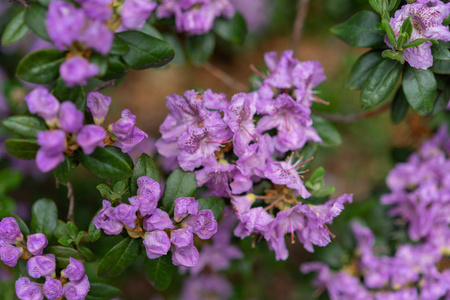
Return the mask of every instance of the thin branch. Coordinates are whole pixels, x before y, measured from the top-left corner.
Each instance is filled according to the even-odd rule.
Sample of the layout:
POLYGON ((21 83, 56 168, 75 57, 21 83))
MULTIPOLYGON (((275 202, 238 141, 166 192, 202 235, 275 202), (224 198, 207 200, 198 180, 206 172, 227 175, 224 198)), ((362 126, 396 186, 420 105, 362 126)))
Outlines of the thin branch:
POLYGON ((226 85, 231 88, 232 88, 237 91, 246 91, 247 87, 243 84, 239 82, 229 75, 222 70, 216 67, 209 62, 207 62, 202 65, 202 68, 220 80, 226 85))
POLYGON ((27 0, 13 0, 19 4, 21 4, 26 10, 29 6, 29 4, 25 1, 27 0))
POLYGON ((343 115, 327 113, 318 113, 318 115, 328 120, 333 122, 344 123, 349 123, 373 117, 378 115, 386 111, 391 107, 392 103, 393 102, 389 102, 384 105, 372 111, 355 114, 343 115))
POLYGON ((97 92, 102 90, 108 87, 113 86, 115 85, 116 79, 112 79, 107 81, 106 81, 96 86, 92 89, 93 92, 97 92))
POLYGON ((66 186, 68 190, 67 196, 69 200, 69 207, 68 211, 67 220, 72 222, 73 224, 74 222, 74 214, 75 200, 73 188, 73 187, 70 181, 66 185, 66 186))
POLYGON ((298 46, 301 39, 302 32, 307 13, 308 12, 309 0, 299 0, 297 7, 296 19, 295 20, 292 34, 291 45, 292 50, 293 49, 294 53, 294 57, 296 57, 297 51, 296 52, 297 46, 298 46))

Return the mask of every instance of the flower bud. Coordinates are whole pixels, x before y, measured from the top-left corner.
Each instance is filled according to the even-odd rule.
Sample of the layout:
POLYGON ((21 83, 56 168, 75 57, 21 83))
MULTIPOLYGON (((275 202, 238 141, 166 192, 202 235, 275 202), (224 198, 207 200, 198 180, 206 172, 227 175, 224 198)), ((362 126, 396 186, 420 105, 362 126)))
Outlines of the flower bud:
POLYGON ((29 252, 36 256, 41 255, 42 255, 44 248, 48 245, 48 241, 45 235, 41 233, 39 233, 28 236, 27 243, 27 247, 29 252))
POLYGON ((181 197, 175 200, 174 215, 174 221, 179 222, 190 214, 195 216, 198 212, 199 208, 199 203, 192 197, 181 197))
POLYGON ((145 218, 143 223, 143 227, 145 231, 162 230, 167 229, 171 229, 175 228, 172 221, 169 216, 166 212, 160 209, 156 209, 154 213, 150 216, 145 218))
POLYGON ((135 126, 135 124, 136 116, 131 113, 129 109, 126 109, 122 111, 121 115, 121 119, 110 125, 110 130, 117 138, 124 139, 128 137, 132 132, 132 131, 135 126))
POLYGON ((36 114, 41 117, 48 122, 52 122, 57 116, 60 106, 59 101, 51 94, 49 92, 46 88, 42 87, 37 87, 24 98, 27 103, 28 108, 31 113, 36 114))
POLYGON ((80 130, 83 124, 84 116, 82 112, 78 110, 74 103, 70 101, 66 101, 61 104, 60 109, 59 115, 58 122, 60 126, 65 132, 74 133, 80 130))
POLYGON ((137 195, 145 197, 158 201, 161 195, 161 188, 159 183, 151 178, 147 176, 142 176, 137 179, 137 183, 138 187, 137 195))
POLYGON ((191 228, 186 228, 179 229, 172 231, 170 239, 172 244, 177 248, 181 248, 193 245, 193 234, 191 228))
POLYGON ((114 145, 118 147, 123 151, 121 152, 127 153, 133 150, 144 138, 148 138, 148 136, 145 132, 140 129, 136 127, 134 127, 131 133, 126 137, 128 138, 120 138, 115 140, 115 144, 114 145))
POLYGON ((78 281, 72 281, 64 285, 65 290, 64 295, 65 296, 67 300, 84 300, 88 293, 90 288, 90 284, 87 276, 85 275, 78 281))
POLYGON ((179 266, 192 267, 196 266, 199 258, 199 253, 196 247, 192 245, 184 248, 172 248, 172 261, 174 265, 179 266))
POLYGON ((208 239, 212 237, 217 231, 218 226, 217 222, 214 217, 214 215, 212 211, 208 209, 204 209, 199 212, 196 216, 191 215, 184 223, 192 228, 193 232, 201 239, 208 239))
POLYGON ((23 249, 10 245, 5 245, 7 246, 0 247, 0 257, 1 259, 7 266, 14 267, 16 266, 17 262, 21 256, 23 251, 21 250, 23 249))
POLYGON ((86 109, 91 113, 94 120, 95 124, 100 125, 103 123, 106 116, 108 112, 110 104, 111 104, 111 97, 106 96, 99 92, 90 92, 87 94, 87 98, 86 109))
POLYGON ((87 79, 92 77, 98 74, 99 70, 97 65, 91 63, 83 57, 75 56, 68 59, 62 63, 59 70, 61 77, 69 88, 78 85, 87 85, 87 79))
POLYGON ((7 244, 15 244, 17 240, 21 240, 23 239, 23 235, 21 233, 19 226, 17 222, 14 218, 10 217, 4 217, 0 222, 0 240, 4 240, 7 244))
POLYGON ((61 281, 52 278, 48 276, 47 275, 44 285, 44 291, 45 297, 49 300, 55 300, 64 295, 64 291, 65 289, 62 285, 61 281))
POLYGON ((71 281, 77 281, 82 279, 85 274, 85 269, 83 264, 77 260, 71 257, 69 259, 69 264, 65 269, 61 271, 61 277, 63 277, 67 278, 71 281))
POLYGON ((103 229, 106 234, 111 235, 116 235, 120 233, 123 229, 123 225, 117 218, 115 214, 114 208, 112 207, 110 202, 106 200, 103 200, 103 207, 102 209, 93 220, 92 223, 99 229, 103 229))
POLYGON ((27 265, 28 272, 31 277, 35 278, 39 278, 45 276, 52 276, 55 272, 56 265, 55 260, 55 256, 52 254, 45 254, 47 255, 35 256, 33 257, 28 260, 27 265))
POLYGON ((150 259, 154 259, 166 254, 167 254, 170 249, 170 241, 167 232, 156 230, 158 231, 151 231, 146 234, 143 242, 146 249, 147 257, 150 259))
POLYGON ((44 299, 44 293, 42 285, 39 284, 31 281, 29 278, 25 277, 21 277, 16 281, 15 285, 15 289, 17 297, 22 300, 40 300, 44 299))
POLYGON ((100 147, 104 147, 103 141, 106 137, 106 132, 101 126, 95 125, 84 125, 81 129, 76 136, 76 141, 80 146, 85 154, 89 155, 93 153, 97 146, 100 147))
POLYGON ((137 217, 136 214, 138 208, 134 206, 126 204, 120 204, 120 205, 114 208, 115 214, 118 220, 120 221, 126 226, 133 229, 135 228, 135 222, 137 217))

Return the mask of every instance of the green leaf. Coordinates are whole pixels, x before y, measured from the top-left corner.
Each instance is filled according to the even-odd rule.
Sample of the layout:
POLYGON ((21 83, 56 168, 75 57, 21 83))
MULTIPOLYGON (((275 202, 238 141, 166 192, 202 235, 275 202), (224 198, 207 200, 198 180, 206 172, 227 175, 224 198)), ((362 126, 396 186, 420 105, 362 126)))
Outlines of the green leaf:
POLYGON ((377 13, 381 14, 384 12, 386 8, 385 4, 385 0, 369 0, 369 3, 371 6, 377 13))
POLYGON ((16 207, 15 202, 16 204, 16 201, 10 197, 4 195, 0 195, 0 218, 9 217, 16 207))
POLYGON ((434 60, 450 60, 450 52, 449 50, 444 44, 440 43, 436 45, 434 43, 431 47, 432 55, 434 60))
POLYGON ((397 92, 394 98, 391 109, 391 119, 394 125, 395 124, 399 124, 405 117, 407 113, 409 106, 408 102, 404 93, 402 89, 400 87, 397 92))
POLYGON ((36 141, 20 139, 10 139, 5 142, 5 147, 8 152, 8 153, 17 158, 25 160, 32 160, 34 159, 39 148, 39 147, 36 142, 36 141))
POLYGON ((108 70, 109 64, 108 56, 104 56, 96 52, 93 52, 89 60, 90 63, 95 63, 93 64, 97 65, 99 71, 96 77, 100 78, 104 76, 108 70))
POLYGON ((132 166, 133 164, 128 154, 122 153, 118 147, 108 146, 104 148, 97 147, 95 151, 90 155, 86 155, 81 151, 76 151, 75 154, 83 165, 89 170, 102 179, 111 179, 116 180, 128 178, 132 176, 132 166))
POLYGON ((23 176, 22 176, 21 172, 16 171, 9 169, 4 169, 0 170, 0 195, 5 195, 9 192, 19 187, 23 180, 23 176))
POLYGON ((170 45, 166 42, 138 31, 133 30, 123 32, 116 34, 119 38, 127 43, 130 49, 128 53, 122 56, 126 63, 135 69, 141 70, 153 67, 160 67, 170 62, 174 56, 174 51, 170 45))
POLYGON ((331 32, 335 35, 343 40, 347 43, 353 46, 362 47, 372 47, 384 44, 383 35, 382 31, 375 28, 375 24, 380 22, 380 17, 373 12, 364 10, 359 12, 358 12, 343 23, 338 25, 331 28, 331 32))
POLYGON ((108 68, 104 76, 98 78, 104 81, 107 81, 113 79, 119 78, 131 69, 127 66, 121 57, 113 56, 109 56, 108 60, 108 68))
POLYGON ((403 53, 397 51, 389 50, 391 49, 387 49, 382 52, 382 56, 383 58, 387 58, 398 61, 399 62, 402 64, 404 64, 405 60, 403 53))
POLYGON ((105 255, 99 263, 98 268, 98 275, 102 277, 112 278, 120 275, 131 263, 135 261, 138 256, 139 248, 139 242, 143 242, 136 239, 126 238, 116 245, 107 253, 105 255))
POLYGON ((59 67, 65 58, 65 54, 57 50, 51 49, 44 49, 42 50, 38 50, 30 53, 21 59, 17 68, 17 76, 21 79, 28 82, 42 84, 49 83, 56 80, 59 76, 59 67))
POLYGON ((373 50, 364 54, 357 60, 353 66, 350 74, 345 83, 345 87, 354 90, 358 90, 362 88, 365 82, 369 76, 372 70, 382 59, 381 55, 381 51, 373 50))
MULTIPOLYGON (((92 219, 91 221, 88 228, 88 232, 89 240, 92 242, 96 242, 101 236, 101 230, 96 227, 92 222, 92 219)), ((95 216, 99 213, 97 211, 97 213, 95 216)))
POLYGON ((12 116, 7 118, 6 118, 1 121, 4 127, 5 127, 12 132, 24 138, 36 138, 38 132, 48 130, 47 126, 46 126, 44 121, 40 118, 33 116, 12 116))
POLYGON ((326 186, 328 187, 324 187, 318 190, 311 194, 315 197, 319 197, 317 198, 325 197, 335 192, 335 187, 333 186, 326 186))
POLYGON ((73 248, 64 246, 49 246, 51 247, 46 247, 44 251, 46 253, 50 253, 55 255, 58 268, 65 268, 68 266, 69 262, 69 258, 73 258, 83 263, 87 261, 86 260, 85 258, 80 252, 73 248))
POLYGON ((32 212, 31 227, 34 233, 44 233, 49 240, 52 236, 54 231, 57 225, 58 215, 58 211, 56 206, 54 202, 49 199, 43 198, 34 203, 32 207, 32 212))
POLYGON ((389 42, 397 48, 398 48, 396 37, 393 29, 390 24, 390 18, 388 15, 387 17, 382 19, 381 23, 381 27, 386 34, 387 34, 389 42))
POLYGON ((29 29, 25 22, 24 15, 25 17, 25 10, 20 11, 17 15, 13 17, 4 30, 2 36, 2 44, 3 46, 7 46, 12 44, 18 41, 24 37, 27 33, 29 29))
POLYGON ((402 64, 396 61, 391 60, 385 58, 376 66, 370 74, 363 87, 360 96, 361 101, 363 109, 368 109, 374 107, 388 97, 389 95, 394 89, 400 77, 402 68, 402 64))
POLYGON ((320 144, 321 146, 328 147, 333 147, 338 146, 343 143, 340 134, 332 124, 332 123, 321 117, 313 115, 311 115, 311 119, 313 120, 313 126, 316 130, 322 140, 322 144, 320 144))
POLYGON ((192 64, 196 66, 200 66, 204 63, 207 62, 213 53, 215 46, 215 40, 214 36, 210 31, 210 33, 202 35, 189 36, 187 40, 186 47, 186 53, 189 60, 192 64))
POLYGON ((141 156, 137 162, 133 170, 133 174, 130 180, 130 189, 131 195, 136 195, 138 187, 137 184, 137 179, 142 176, 147 176, 160 183, 160 176, 159 171, 155 163, 151 157, 144 153, 141 156))
POLYGON ((389 12, 389 13, 397 9, 401 1, 402 0, 390 0, 388 1, 387 12, 389 12))
POLYGON ((207 197, 198 199, 196 200, 200 203, 199 208, 200 210, 205 209, 210 209, 214 214, 216 220, 218 220, 222 215, 223 210, 225 207, 225 203, 223 199, 219 197, 215 196, 210 196, 212 197, 207 197))
MULTIPOLYGON (((77 248, 80 253, 84 256, 87 262, 93 262, 97 259, 96 258, 94 254, 89 248, 82 246, 80 246, 78 245, 77 248)), ((76 244, 77 244, 80 242, 81 238, 77 238, 76 244)), ((79 235, 81 234, 82 236, 82 232, 80 232, 79 235)))
POLYGON ((88 296, 93 297, 99 298, 106 299, 108 300, 117 296, 121 293, 120 289, 110 285, 102 283, 91 283, 89 292, 88 296))
POLYGON ((72 164, 70 158, 66 155, 68 154, 64 154, 65 158, 65 160, 56 167, 53 171, 53 172, 58 183, 62 184, 66 184, 70 181, 70 177, 72 168, 72 164))
POLYGON ((10 215, 16 220, 19 226, 21 232, 24 236, 25 237, 29 235, 30 235, 30 231, 28 227, 24 221, 18 216, 15 214, 10 215))
POLYGON ((76 239, 76 237, 79 231, 78 227, 73 223, 69 221, 66 225, 67 226, 67 230, 69 235, 70 236, 74 239, 76 239))
POLYGON ((63 221, 59 220, 58 219, 56 227, 52 235, 58 239, 64 236, 68 235, 67 225, 63 221))
POLYGON ((427 70, 412 68, 414 67, 406 66, 403 76, 402 83, 403 92, 405 93, 406 98, 411 106, 417 113, 423 116, 427 115, 431 113, 434 105, 434 97, 436 92, 437 86, 436 80, 432 71, 428 69, 427 70))
POLYGON ((434 39, 424 38, 421 38, 414 40, 408 44, 404 46, 404 49, 412 47, 415 47, 425 43, 429 41, 433 43, 434 44, 439 44, 439 42, 438 41, 434 39))
POLYGON ((434 73, 439 74, 450 74, 450 61, 446 60, 435 60, 431 69, 434 73))
POLYGON ((55 89, 51 92, 56 98, 62 101, 69 100, 75 104, 78 110, 84 112, 86 105, 86 93, 84 87, 78 86, 71 88, 67 87, 65 83, 61 77, 56 82, 55 89))
POLYGON ((175 53, 174 59, 170 63, 177 64, 181 64, 185 63, 186 59, 184 51, 183 46, 180 40, 176 35, 170 34, 164 34, 163 36, 165 41, 169 43, 173 48, 175 53))
POLYGON ((45 23, 46 19, 47 9, 39 4, 34 4, 26 9, 25 18, 25 22, 32 31, 41 38, 45 40, 50 42, 51 40, 47 32, 46 25, 45 23))
POLYGON ((247 32, 247 26, 245 20, 241 14, 235 13, 232 19, 216 19, 213 29, 216 34, 225 40, 230 42, 234 44, 240 45, 244 43, 247 32))
POLYGON ((109 53, 111 55, 119 56, 124 55, 128 53, 130 49, 127 43, 120 39, 119 37, 115 36, 113 43, 113 44, 109 53))
POLYGON ((170 174, 168 178, 165 186, 164 195, 162 201, 163 207, 165 211, 170 212, 173 208, 174 202, 177 198, 182 197, 190 197, 194 196, 197 190, 197 183, 194 172, 185 172, 178 168, 170 174))
POLYGON ((140 31, 150 36, 154 37, 158 39, 163 39, 163 35, 154 27, 147 22, 146 22, 143 27, 140 31))
POLYGON ((176 269, 171 260, 170 255, 165 255, 158 258, 152 260, 146 259, 144 263, 144 269, 147 277, 149 281, 156 289, 160 291, 165 290, 169 287, 176 269))
MULTIPOLYGON (((302 158, 302 161, 306 161, 313 157, 317 151, 318 149, 318 143, 307 143, 299 152, 298 158, 302 158)), ((309 161, 301 165, 305 166, 303 167, 305 168, 312 162, 310 161, 309 161)))
POLYGON ((407 34, 407 39, 408 41, 411 36, 413 28, 411 21, 411 18, 415 15, 412 15, 410 16, 404 20, 400 29, 400 34, 405 33, 407 34))
POLYGON ((58 239, 58 243, 59 243, 64 246, 69 246, 74 242, 73 238, 69 237, 71 236, 65 235, 59 238, 58 239))

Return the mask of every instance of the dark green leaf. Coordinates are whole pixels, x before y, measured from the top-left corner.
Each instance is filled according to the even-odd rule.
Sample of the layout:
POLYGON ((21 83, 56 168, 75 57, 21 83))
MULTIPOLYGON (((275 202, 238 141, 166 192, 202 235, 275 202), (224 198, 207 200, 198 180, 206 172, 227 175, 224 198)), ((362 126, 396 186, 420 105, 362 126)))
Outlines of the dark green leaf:
POLYGON ((34 203, 32 207, 32 212, 31 227, 34 233, 44 233, 49 240, 52 236, 54 231, 57 225, 58 216, 58 212, 57 208, 55 204, 52 200, 43 198, 34 203))
POLYGON ((450 96, 450 89, 448 89, 444 91, 438 90, 435 96, 435 99, 432 114, 435 114, 441 111, 447 107, 449 102, 450 96))
POLYGON ((4 195, 0 195, 0 218, 9 217, 16 207, 15 202, 16 204, 16 201, 10 197, 4 195))
POLYGON ((357 60, 353 66, 350 74, 346 82, 345 87, 351 89, 356 90, 361 89, 365 82, 369 76, 372 70, 382 59, 381 55, 381 51, 372 50, 368 52, 363 55, 357 60))
POLYGON ((313 126, 316 130, 320 137, 321 137, 322 141, 321 145, 325 147, 334 147, 339 145, 342 144, 342 140, 340 134, 332 124, 332 123, 321 117, 313 115, 311 115, 311 117, 313 121, 313 126))
POLYGON ((235 13, 232 19, 216 19, 213 30, 219 36, 225 40, 231 42, 231 43, 240 45, 244 43, 247 32, 247 26, 245 20, 240 13, 235 13))
POLYGON ((130 180, 130 189, 131 195, 136 195, 137 189, 137 179, 142 176, 147 176, 160 183, 160 176, 159 171, 155 163, 151 157, 144 153, 141 156, 137 162, 133 170, 133 174, 130 180))
POLYGON ((55 255, 58 268, 66 268, 69 263, 69 258, 73 258, 83 263, 87 261, 86 260, 84 256, 78 251, 73 248, 69 247, 61 246, 51 246, 44 249, 45 253, 50 253, 55 255))
POLYGON ((38 132, 48 130, 47 126, 46 126, 44 121, 40 118, 33 116, 12 116, 2 120, 2 125, 12 132, 24 138, 36 138, 38 132))
POLYGON ((170 174, 168 178, 166 183, 163 197, 162 202, 164 209, 168 212, 172 210, 174 202, 177 198, 182 197, 191 197, 195 195, 197 188, 197 183, 194 172, 185 172, 178 168, 170 174))
POLYGON ((432 70, 434 73, 439 74, 450 74, 450 61, 446 60, 435 60, 433 63, 432 70))
POLYGON ((119 276, 131 263, 135 261, 138 256, 139 248, 139 242, 143 242, 136 239, 126 238, 116 245, 107 253, 105 255, 99 263, 98 268, 98 276, 110 278, 119 276))
POLYGON ((120 289, 110 285, 102 283, 91 283, 90 285, 89 296, 94 297, 108 299, 108 300, 117 296, 121 293, 120 289))
POLYGON ((450 52, 448 48, 442 43, 440 43, 436 45, 434 43, 431 47, 432 55, 434 60, 450 60, 450 52))
POLYGON ((28 227, 24 221, 18 216, 15 214, 10 215, 15 218, 19 226, 21 232, 24 236, 25 237, 29 235, 30 235, 30 231, 28 227))
POLYGON ((132 174, 132 166, 133 164, 128 154, 122 153, 120 149, 116 147, 108 146, 104 148, 97 147, 95 151, 90 155, 86 155, 81 151, 77 151, 75 152, 81 163, 89 170, 99 177, 105 179, 111 179, 116 180, 120 179, 129 178, 132 174))
POLYGON ((69 221, 68 223, 67 221, 66 227, 67 225, 67 229, 69 236, 70 236, 74 239, 75 239, 79 231, 78 227, 73 223, 69 221))
POLYGON ((113 44, 109 53, 111 55, 119 56, 127 54, 129 51, 130 50, 127 43, 126 43, 122 40, 116 36, 115 36, 113 44))
POLYGON ((148 23, 145 23, 143 27, 140 31, 150 36, 154 37, 158 39, 163 39, 163 35, 154 27, 147 22, 148 23))
POLYGON ((177 36, 170 34, 164 34, 163 36, 165 41, 169 43, 173 48, 175 53, 174 59, 170 63, 177 64, 181 64, 185 63, 186 59, 184 51, 183 46, 180 40, 177 36))
POLYGON ((154 67, 160 67, 170 62, 174 56, 174 51, 168 43, 162 40, 153 37, 141 32, 135 30, 118 33, 117 36, 128 44, 130 50, 127 54, 123 55, 123 58, 127 64, 134 68, 139 70, 154 67))
POLYGON ((402 25, 400 29, 400 33, 406 33, 408 38, 407 39, 408 41, 411 36, 413 28, 411 21, 411 18, 414 16, 412 15, 410 16, 404 20, 402 25))
POLYGON ((335 35, 343 40, 349 44, 353 46, 362 47, 371 47, 379 45, 384 44, 383 35, 382 31, 375 28, 375 24, 380 22, 380 17, 376 14, 370 11, 363 10, 357 13, 351 17, 345 22, 331 28, 331 32, 335 35))
POLYGON ((70 180, 72 165, 70 158, 65 153, 65 160, 56 167, 53 171, 53 172, 58 183, 63 184, 67 184, 70 180))
POLYGON ((302 161, 306 161, 308 162, 302 164, 304 167, 305 169, 311 162, 311 161, 307 161, 314 156, 318 149, 318 143, 307 143, 299 152, 298 158, 302 158, 302 161))
POLYGON ((312 195, 319 198, 327 196, 335 192, 335 187, 333 186, 326 186, 328 187, 324 187, 318 190, 313 192, 312 195))
POLYGON ((225 207, 225 203, 223 199, 219 197, 215 196, 210 196, 212 197, 207 197, 198 199, 196 200, 200 203, 199 208, 200 210, 205 209, 210 209, 214 214, 216 220, 218 220, 222 215, 223 210, 225 207))
POLYGON ((24 37, 27 33, 29 29, 25 22, 24 18, 25 14, 25 10, 20 11, 15 17, 13 17, 4 30, 2 36, 2 44, 3 46, 7 46, 12 44, 18 41, 24 37))
MULTIPOLYGON (((77 246, 78 251, 84 256, 87 262, 93 262, 97 259, 96 258, 94 254, 89 248, 82 246, 77 246)), ((76 242, 78 244, 81 239, 82 238, 78 238, 76 242)), ((80 232, 79 235, 83 233, 81 232, 80 232)))
POLYGON ((5 195, 9 192, 19 187, 23 180, 23 176, 20 172, 9 169, 4 169, 0 170, 0 195, 5 195))
POLYGON ((394 125, 395 124, 399 124, 405 117, 407 113, 409 106, 405 95, 404 94, 402 89, 400 87, 397 92, 394 98, 391 109, 391 119, 394 125))
POLYGON ((34 159, 39 148, 39 147, 35 141, 19 139, 10 139, 5 142, 5 147, 8 152, 8 153, 17 158, 25 160, 32 160, 34 159))
POLYGON ((393 29, 390 24, 390 18, 388 15, 387 17, 382 19, 381 23, 381 27, 386 34, 387 34, 389 42, 395 47, 397 48, 398 45, 397 44, 396 37, 393 29))
POLYGON ((37 35, 43 39, 47 41, 51 41, 47 32, 45 21, 46 19, 47 9, 42 6, 38 4, 34 4, 26 9, 25 18, 25 22, 32 31, 37 35))
POLYGON ((128 187, 128 181, 126 180, 119 180, 113 184, 113 192, 117 193, 118 194, 122 195, 127 191, 128 187))
POLYGON ((421 38, 414 40, 408 44, 404 46, 405 50, 406 48, 415 47, 425 43, 429 41, 433 43, 434 44, 438 44, 438 41, 434 39, 424 38, 421 38))
POLYGON ((93 52, 89 60, 90 63, 95 63, 93 64, 97 65, 99 71, 96 77, 100 78, 104 76, 108 70, 109 64, 108 56, 104 56, 96 52, 93 52))
POLYGON ((411 106, 417 113, 424 116, 430 114, 433 108, 434 102, 434 97, 436 92, 437 86, 436 80, 432 71, 428 69, 427 70, 412 68, 414 67, 406 66, 403 76, 402 83, 403 92, 405 93, 406 98, 411 106))
POLYGON ((74 239, 67 235, 65 235, 59 238, 58 239, 58 243, 59 243, 64 246, 69 246, 73 243, 74 239))
POLYGON ((144 269, 146 274, 149 281, 156 289, 161 291, 165 290, 169 287, 173 277, 174 271, 175 273, 176 267, 172 263, 171 259, 169 255, 165 255, 158 258, 152 260, 146 259, 144 263, 144 269))
POLYGON ((60 77, 56 82, 55 88, 52 92, 55 97, 61 101, 69 100, 76 104, 77 109, 84 112, 86 105, 86 93, 84 87, 78 86, 71 88, 67 87, 64 81, 60 77))
POLYGON ((374 107, 388 97, 388 96, 394 89, 400 77, 401 72, 402 68, 402 64, 396 61, 391 60, 385 58, 376 66, 370 74, 363 87, 361 93, 360 97, 363 109, 368 109, 374 107))
POLYGON ((383 0, 369 0, 369 3, 371 6, 377 13, 382 14, 382 12, 386 10, 385 2, 387 1, 383 0))
POLYGON ((389 50, 391 49, 387 49, 382 52, 382 56, 383 58, 387 58, 398 61, 399 62, 402 64, 404 64, 405 60, 403 53, 397 51, 389 50))
POLYGON ((188 37, 186 47, 186 53, 188 58, 192 64, 196 66, 200 66, 204 63, 209 60, 209 59, 213 53, 215 45, 215 39, 213 33, 207 33, 209 34, 190 36, 188 37))
POLYGON ((88 232, 89 240, 92 242, 96 242, 101 236, 101 230, 96 227, 91 221, 88 228, 88 232))
POLYGON ((402 0, 392 0, 388 1, 387 11, 390 13, 391 12, 397 9, 401 1, 402 0))
POLYGON ((98 78, 104 81, 108 81, 109 80, 118 78, 122 76, 127 72, 129 71, 129 67, 125 64, 121 57, 113 56, 111 56, 107 59, 109 60, 108 64, 108 68, 104 76, 98 78))
POLYGON ((59 67, 65 58, 65 54, 57 50, 51 49, 42 49, 30 53, 21 59, 17 68, 17 76, 24 81, 41 84, 49 83, 57 79, 59 75, 59 67))
POLYGON ((67 225, 63 221, 59 220, 58 219, 56 227, 53 233, 54 237, 55 237, 58 239, 64 236, 68 235, 67 225))

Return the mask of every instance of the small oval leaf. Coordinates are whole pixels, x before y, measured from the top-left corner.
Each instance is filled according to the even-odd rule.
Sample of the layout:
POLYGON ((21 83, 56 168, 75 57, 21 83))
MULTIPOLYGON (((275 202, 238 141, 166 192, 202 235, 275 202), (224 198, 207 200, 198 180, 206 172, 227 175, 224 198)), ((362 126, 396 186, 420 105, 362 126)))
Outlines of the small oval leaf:
POLYGON ((113 247, 102 259, 99 263, 98 268, 98 276, 110 278, 119 276, 131 263, 135 261, 138 256, 139 248, 139 241, 136 239, 126 238, 113 247))
POLYGON ((49 240, 52 236, 54 231, 57 225, 58 217, 58 211, 56 205, 52 200, 43 198, 39 200, 33 204, 32 208, 32 212, 31 227, 34 233, 44 233, 49 240))
POLYGON ((197 188, 197 183, 194 172, 186 172, 178 168, 170 174, 168 178, 165 186, 164 195, 162 201, 163 207, 165 211, 169 212, 172 210, 175 200, 180 197, 191 197, 195 195, 197 188))
POLYGON ((406 66, 405 70, 403 75, 402 84, 403 91, 409 103, 414 110, 419 114, 423 116, 430 114, 432 112, 434 104, 434 97, 436 92, 437 86, 437 82, 434 75, 432 71, 428 69, 424 70, 422 69, 418 69, 408 66, 406 66))
POLYGON ((57 50, 51 49, 45 49, 41 50, 38 50, 30 53, 21 59, 17 68, 17 76, 21 79, 28 82, 41 84, 50 83, 54 81, 58 78, 59 74, 59 67, 64 60, 65 54, 57 50))

